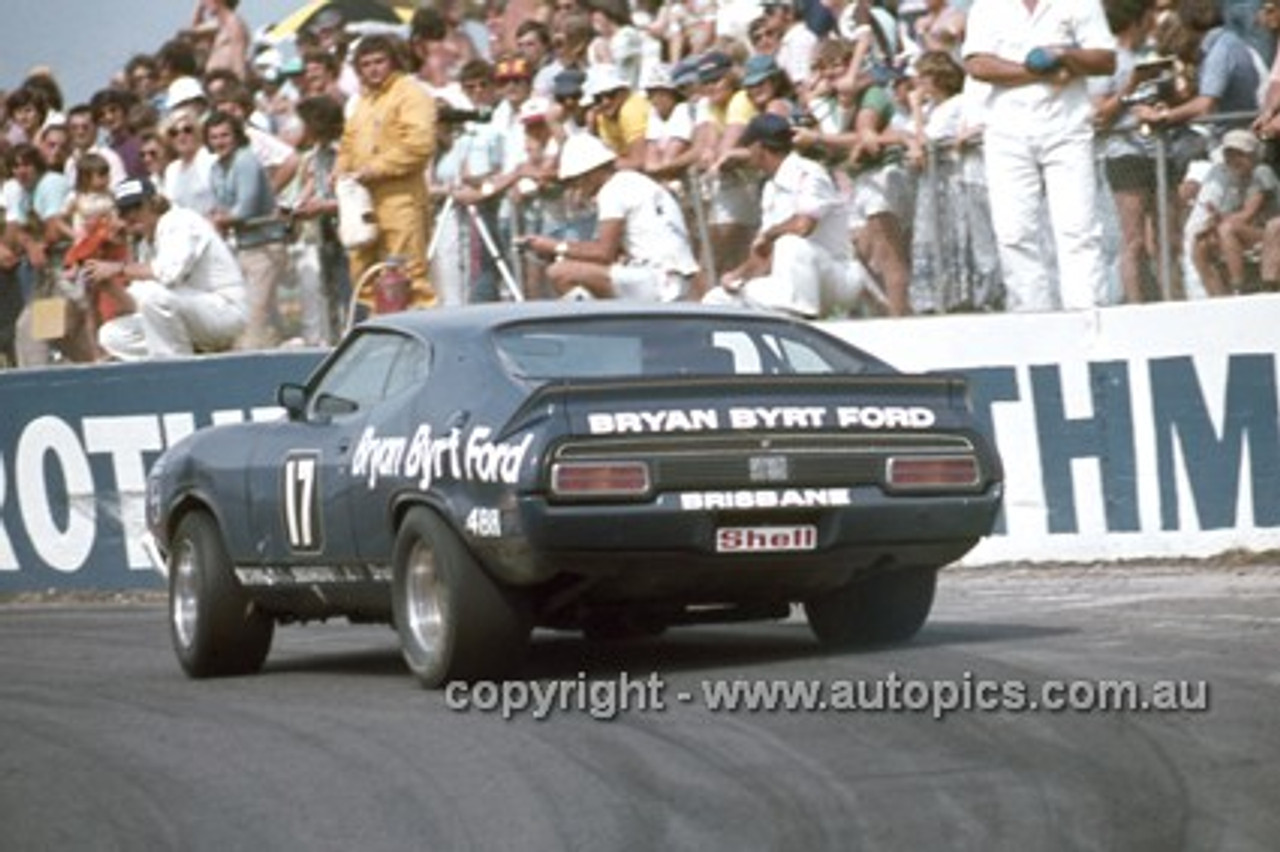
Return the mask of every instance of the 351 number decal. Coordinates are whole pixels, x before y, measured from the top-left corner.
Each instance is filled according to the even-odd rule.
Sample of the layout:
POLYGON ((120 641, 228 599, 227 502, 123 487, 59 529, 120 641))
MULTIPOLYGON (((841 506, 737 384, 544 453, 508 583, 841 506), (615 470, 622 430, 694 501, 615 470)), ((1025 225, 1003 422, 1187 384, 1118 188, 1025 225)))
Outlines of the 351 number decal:
POLYGON ((290 455, 285 462, 283 479, 285 523, 289 546, 292 551, 312 552, 319 551, 322 543, 319 504, 318 472, 319 468, 319 455, 314 453, 290 455))

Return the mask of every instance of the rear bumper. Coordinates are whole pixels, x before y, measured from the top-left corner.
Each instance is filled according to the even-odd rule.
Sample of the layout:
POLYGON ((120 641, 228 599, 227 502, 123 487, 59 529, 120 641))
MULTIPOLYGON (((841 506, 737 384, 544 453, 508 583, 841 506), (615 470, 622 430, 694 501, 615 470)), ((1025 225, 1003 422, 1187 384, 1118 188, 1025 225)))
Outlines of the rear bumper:
POLYGON ((519 509, 528 554, 535 564, 525 566, 521 576, 543 578, 564 572, 590 578, 624 596, 643 590, 655 595, 682 588, 691 593, 701 588, 716 596, 732 590, 771 596, 791 587, 799 590, 829 588, 847 581, 860 571, 881 570, 895 566, 920 565, 940 567, 960 558, 991 530, 1001 503, 1001 486, 994 486, 980 495, 889 497, 874 486, 850 489, 850 506, 817 508, 715 511, 683 509, 680 495, 668 494, 642 504, 576 506, 551 504, 540 497, 523 497, 519 509), (716 531, 724 527, 787 527, 812 526, 817 532, 813 549, 770 553, 717 553, 716 531))

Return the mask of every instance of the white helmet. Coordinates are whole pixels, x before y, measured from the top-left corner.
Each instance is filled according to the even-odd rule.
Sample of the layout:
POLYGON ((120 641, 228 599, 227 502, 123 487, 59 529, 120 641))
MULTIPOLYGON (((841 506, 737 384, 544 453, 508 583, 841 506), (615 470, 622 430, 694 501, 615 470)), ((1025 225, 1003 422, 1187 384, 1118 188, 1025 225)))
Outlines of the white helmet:
POLYGON ((559 178, 563 181, 572 180, 615 160, 617 155, 597 137, 589 133, 579 133, 569 137, 562 146, 559 162, 559 178))

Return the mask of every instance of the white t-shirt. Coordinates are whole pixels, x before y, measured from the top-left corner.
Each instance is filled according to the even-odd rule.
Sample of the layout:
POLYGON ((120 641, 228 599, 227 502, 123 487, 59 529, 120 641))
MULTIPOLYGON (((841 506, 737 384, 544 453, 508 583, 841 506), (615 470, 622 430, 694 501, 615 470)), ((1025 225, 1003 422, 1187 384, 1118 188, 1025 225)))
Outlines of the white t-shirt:
POLYGON ((598 217, 601 222, 624 220, 623 249, 631 263, 640 263, 684 274, 694 274, 698 267, 692 253, 687 228, 678 202, 671 193, 647 176, 633 170, 619 170, 601 188, 596 198, 598 217))
POLYGON ((695 126, 692 105, 687 102, 677 103, 668 118, 664 119, 660 116, 656 107, 651 106, 646 127, 646 140, 658 142, 675 139, 692 142, 695 126))
POLYGON ((190 209, 208 216, 217 205, 212 187, 211 174, 216 158, 211 151, 203 147, 198 150, 190 164, 178 159, 173 160, 165 168, 162 193, 171 203, 190 209))

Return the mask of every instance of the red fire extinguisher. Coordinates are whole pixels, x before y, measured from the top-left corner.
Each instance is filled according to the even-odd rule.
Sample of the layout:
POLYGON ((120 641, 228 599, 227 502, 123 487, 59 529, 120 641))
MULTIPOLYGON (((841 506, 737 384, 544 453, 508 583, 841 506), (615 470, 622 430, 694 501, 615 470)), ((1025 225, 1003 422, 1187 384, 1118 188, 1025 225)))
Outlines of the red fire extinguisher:
POLYGON ((392 256, 384 260, 380 273, 374 286, 374 314, 386 314, 407 310, 410 301, 411 281, 406 270, 403 258, 392 256))

